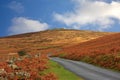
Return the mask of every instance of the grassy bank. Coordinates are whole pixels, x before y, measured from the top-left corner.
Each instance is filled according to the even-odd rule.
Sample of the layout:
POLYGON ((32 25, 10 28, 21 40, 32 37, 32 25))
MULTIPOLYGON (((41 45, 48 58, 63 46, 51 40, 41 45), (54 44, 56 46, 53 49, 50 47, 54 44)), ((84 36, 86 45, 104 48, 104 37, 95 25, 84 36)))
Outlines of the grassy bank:
POLYGON ((58 78, 58 80, 83 80, 83 79, 77 76, 73 73, 67 70, 63 67, 57 63, 53 61, 50 60, 49 62, 49 66, 50 68, 43 73, 47 73, 51 72, 55 73, 58 78))

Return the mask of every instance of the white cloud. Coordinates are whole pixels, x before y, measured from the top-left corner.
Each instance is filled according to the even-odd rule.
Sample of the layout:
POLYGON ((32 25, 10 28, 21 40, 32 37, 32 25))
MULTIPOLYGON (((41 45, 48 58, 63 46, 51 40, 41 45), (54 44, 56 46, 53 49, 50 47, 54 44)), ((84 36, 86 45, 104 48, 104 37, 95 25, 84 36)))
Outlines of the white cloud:
POLYGON ((12 27, 11 25, 9 29, 10 35, 13 34, 17 34, 31 32, 42 31, 48 29, 49 25, 47 23, 43 23, 37 20, 34 20, 22 17, 17 17, 19 18, 14 18, 12 21, 12 27))
POLYGON ((54 14, 54 18, 55 20, 65 24, 70 27, 79 29, 84 26, 89 24, 94 25, 98 26, 97 27, 97 30, 103 30, 111 27, 112 24, 115 24, 115 20, 113 19, 116 19, 120 21, 120 2, 118 1, 113 1, 110 3, 108 3, 104 0, 71 0, 75 3, 75 7, 73 12, 72 10, 70 13, 65 12, 67 13, 62 14, 56 13, 54 14))
POLYGON ((24 12, 24 7, 22 3, 16 1, 12 1, 8 6, 10 9, 18 13, 20 13, 24 12))

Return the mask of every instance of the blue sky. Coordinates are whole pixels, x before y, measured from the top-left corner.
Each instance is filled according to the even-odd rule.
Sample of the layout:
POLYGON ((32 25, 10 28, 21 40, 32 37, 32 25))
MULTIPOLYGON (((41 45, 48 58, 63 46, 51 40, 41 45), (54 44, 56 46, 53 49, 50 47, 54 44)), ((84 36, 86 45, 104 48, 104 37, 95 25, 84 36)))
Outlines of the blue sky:
POLYGON ((107 31, 120 32, 120 1, 118 0, 0 0, 0 36, 4 36, 16 34, 31 32, 40 31, 48 29, 57 28, 79 29, 86 30, 105 31, 107 31))

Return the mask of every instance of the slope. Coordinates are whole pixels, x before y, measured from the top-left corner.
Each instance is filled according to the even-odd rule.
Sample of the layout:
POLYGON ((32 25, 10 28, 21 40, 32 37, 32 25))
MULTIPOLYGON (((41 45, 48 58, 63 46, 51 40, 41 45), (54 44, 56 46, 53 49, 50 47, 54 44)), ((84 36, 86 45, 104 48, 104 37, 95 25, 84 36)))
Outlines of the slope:
POLYGON ((91 31, 75 30, 59 29, 55 29, 53 30, 49 30, 38 32, 22 34, 10 36, 0 38, 0 54, 7 53, 7 54, 9 53, 10 54, 15 53, 20 50, 25 50, 30 53, 36 53, 42 51, 44 52, 45 50, 45 53, 49 52, 49 49, 60 48, 64 46, 68 46, 83 42, 93 39, 106 35, 111 34, 113 33, 103 32, 97 32, 91 31))
POLYGON ((115 33, 117 34, 113 34, 105 36, 89 41, 77 44, 77 45, 72 46, 63 48, 62 51, 55 55, 56 57, 56 55, 62 57, 75 60, 79 60, 93 64, 107 68, 116 70, 120 70, 120 61, 119 63, 120 59, 120 33, 115 33), (60 54, 63 53, 65 54, 60 54))

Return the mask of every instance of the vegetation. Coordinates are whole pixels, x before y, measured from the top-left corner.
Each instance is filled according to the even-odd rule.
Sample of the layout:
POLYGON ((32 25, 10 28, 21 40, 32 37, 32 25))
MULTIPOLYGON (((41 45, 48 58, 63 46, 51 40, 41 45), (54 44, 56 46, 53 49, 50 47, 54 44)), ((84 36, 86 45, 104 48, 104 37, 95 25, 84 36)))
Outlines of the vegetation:
POLYGON ((21 56, 25 56, 26 55, 26 51, 24 50, 20 50, 22 51, 18 51, 18 55, 21 56))
POLYGON ((60 56, 63 55, 65 56, 62 56, 64 58, 75 60, 82 61, 96 65, 106 68, 107 68, 120 71, 120 33, 115 34, 106 36, 96 39, 82 43, 72 46, 61 49, 63 50, 58 52, 53 56, 57 56, 62 57, 60 56))
POLYGON ((60 55, 59 53, 59 57, 63 58, 64 57, 67 55, 65 53, 61 53, 60 55))
POLYGON ((53 48, 57 48, 61 46, 40 46, 40 50, 48 49, 53 48))
MULTIPOLYGON (((60 78, 62 80, 75 80, 80 79, 69 71, 65 71, 65 69, 56 63, 50 61, 50 65, 53 67, 48 66, 48 58, 44 56, 43 55, 36 58, 34 53, 40 53, 38 52, 45 53, 57 53, 53 56, 57 56, 70 59, 76 60, 80 60, 86 62, 92 63, 93 64, 97 64, 101 66, 108 67, 114 69, 120 70, 120 44, 120 38, 119 36, 120 34, 116 35, 112 35, 115 36, 110 38, 108 37, 104 37, 103 39, 101 38, 98 40, 89 41, 88 40, 95 39, 102 36, 110 34, 112 34, 113 33, 101 32, 86 31, 78 30, 71 30, 62 29, 58 29, 54 30, 48 30, 39 32, 22 34, 18 35, 10 36, 2 38, 0 38, 0 61, 3 57, 4 58, 0 64, 0 71, 3 71, 1 75, 0 73, 0 76, 4 77, 6 77, 10 80, 11 78, 10 76, 12 76, 12 79, 12 80, 17 79, 15 80, 23 78, 29 80, 36 80, 34 79, 41 80, 57 80, 56 76, 54 73, 56 73, 59 79, 60 78), (10 59, 6 59, 8 55, 18 57, 16 54, 11 54, 14 53, 19 53, 17 54, 21 57, 15 60, 18 60, 11 64, 18 67, 14 69, 5 61, 7 60, 11 60, 9 56, 8 58, 10 59), (10 74, 16 74, 17 71, 25 73, 29 76, 26 77, 23 73, 21 78, 21 74, 16 75, 7 75, 10 74), (30 55, 31 53, 32 57, 27 56, 22 59, 21 55, 22 56, 26 55, 26 50, 30 55), (66 46, 74 45, 74 44, 78 44, 77 46, 67 47, 66 46), (59 48, 63 49, 58 51, 57 48, 59 48), (88 42, 85 43, 85 40, 86 41, 88 41, 88 42), (51 46, 51 45, 55 45, 56 46, 51 46), (65 45, 66 48, 63 48, 65 45), (77 43, 81 43, 82 44, 80 44, 77 43), (3 55, 4 53, 5 55, 5 56, 3 55), (52 72, 53 70, 53 73, 50 73, 52 72), (83 43, 80 42, 84 42, 84 43, 83 43), (43 73, 46 72, 45 74, 43 73), (63 73, 64 71, 64 75, 63 73)), ((13 62, 14 61, 10 61, 9 63, 13 62)))
POLYGON ((25 51, 29 51, 29 53, 36 53, 40 51, 40 50, 44 50, 58 47, 71 45, 82 42, 97 38, 105 35, 111 34, 112 33, 102 32, 84 31, 80 30, 64 29, 57 29, 53 30, 49 30, 37 32, 22 34, 10 36, 2 38, 0 38, 0 53, 3 53, 1 54, 7 53, 5 54, 12 52, 10 53, 15 53, 22 49, 27 50, 25 51))
POLYGON ((37 57, 33 55, 32 57, 27 57, 20 60, 19 59, 13 62, 14 61, 10 62, 12 63, 0 62, 0 80, 57 80, 57 79, 54 73, 50 73, 42 75, 39 74, 39 72, 43 72, 44 70, 48 69, 47 65, 48 59, 46 56, 46 55, 37 56, 37 57))
POLYGON ((49 62, 49 66, 50 68, 46 70, 45 70, 44 74, 52 72, 56 74, 58 78, 58 80, 83 80, 83 79, 77 76, 73 73, 67 70, 63 67, 57 63, 53 61, 50 60, 49 62))

